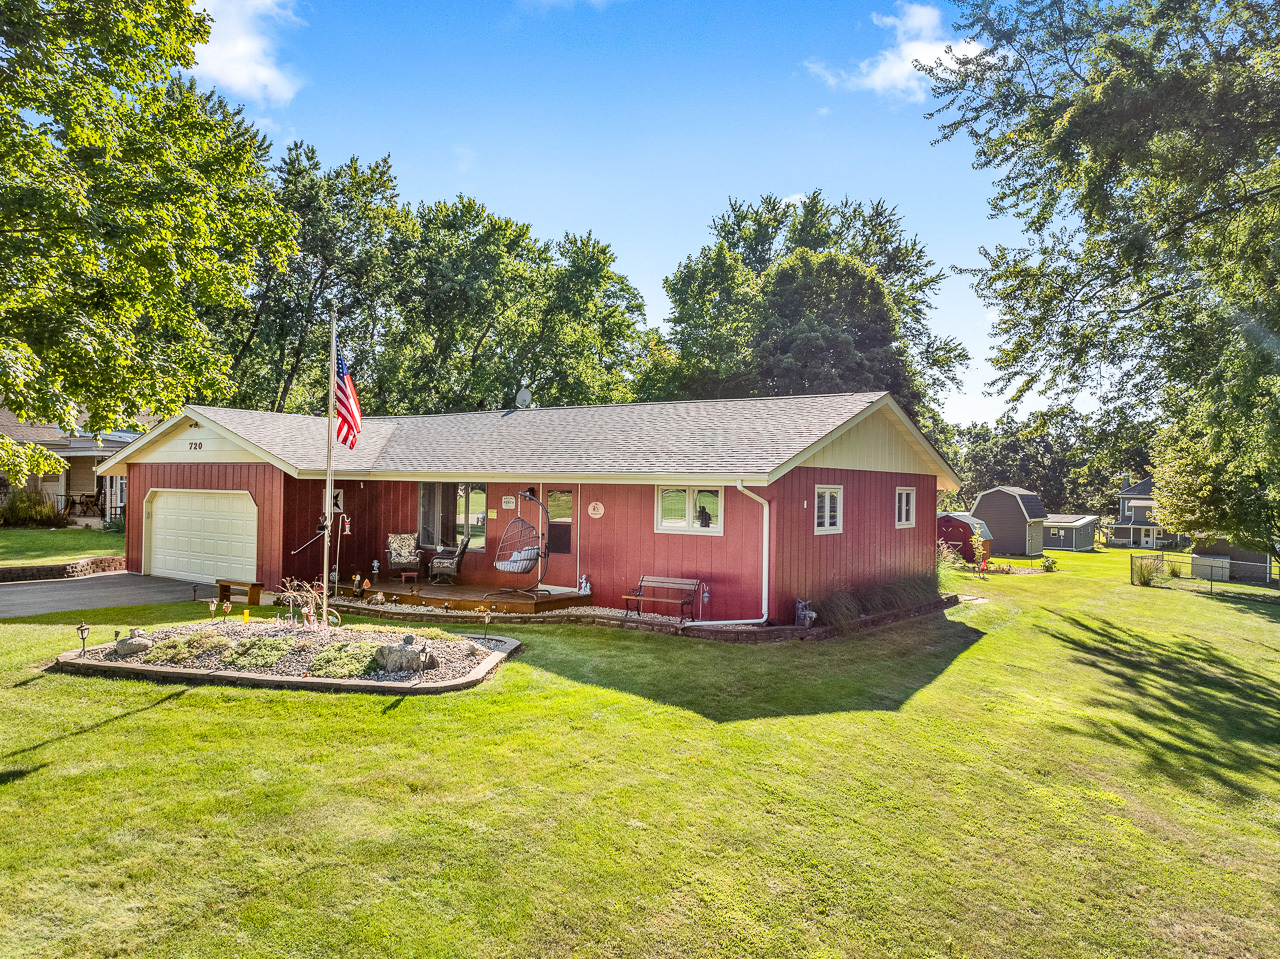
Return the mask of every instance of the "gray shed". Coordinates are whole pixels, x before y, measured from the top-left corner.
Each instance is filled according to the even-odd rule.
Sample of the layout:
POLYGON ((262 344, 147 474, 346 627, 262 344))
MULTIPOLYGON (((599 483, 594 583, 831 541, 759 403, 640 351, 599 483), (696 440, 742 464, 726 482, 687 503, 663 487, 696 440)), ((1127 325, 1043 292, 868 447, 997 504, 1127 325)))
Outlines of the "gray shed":
POLYGON ((1048 514, 1044 524, 1044 548, 1077 551, 1093 550, 1100 517, 1095 515, 1077 514, 1048 514))
POLYGON ((1000 486, 981 492, 969 513, 986 523, 992 534, 992 550, 994 554, 1037 556, 1042 554, 1044 545, 1044 522, 1048 515, 1038 495, 1028 490, 1016 487, 1000 486))

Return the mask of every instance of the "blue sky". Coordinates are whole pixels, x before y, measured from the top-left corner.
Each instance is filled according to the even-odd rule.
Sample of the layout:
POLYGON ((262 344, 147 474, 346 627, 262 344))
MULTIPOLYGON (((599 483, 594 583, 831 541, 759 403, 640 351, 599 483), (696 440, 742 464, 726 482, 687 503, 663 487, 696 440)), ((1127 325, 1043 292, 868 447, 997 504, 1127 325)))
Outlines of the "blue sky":
MULTIPOLYGON (((951 36, 950 8, 876 0, 861 3, 663 2, 652 0, 490 0, 424 3, 306 3, 292 0, 203 0, 215 21, 210 44, 199 52, 198 77, 247 107, 280 146, 297 137, 315 144, 329 166, 355 154, 366 160, 390 153, 404 199, 416 203, 466 193, 497 212, 527 221, 543 238, 590 230, 616 250, 619 268, 641 289, 651 324, 668 315, 661 279, 708 240, 708 223, 733 197, 790 196, 819 187, 830 197, 883 198, 896 205, 940 265, 976 265, 979 245, 1017 239, 1016 224, 987 219, 991 175, 974 171, 968 142, 930 146, 937 125, 924 119, 928 94, 909 62, 933 57, 951 36)), ((976 357, 964 390, 947 398, 944 411, 952 421, 992 420, 1004 410, 1002 399, 984 397, 990 321, 963 278, 950 278, 937 302, 935 328, 962 338, 976 357)))

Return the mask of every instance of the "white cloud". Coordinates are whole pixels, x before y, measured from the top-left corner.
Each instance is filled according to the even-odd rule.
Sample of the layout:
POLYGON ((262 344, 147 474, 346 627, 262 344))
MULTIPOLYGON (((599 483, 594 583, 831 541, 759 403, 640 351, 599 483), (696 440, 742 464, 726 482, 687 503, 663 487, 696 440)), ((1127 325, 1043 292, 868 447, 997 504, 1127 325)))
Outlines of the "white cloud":
POLYGON ((279 106, 289 103, 302 84, 289 68, 278 63, 273 32, 280 23, 300 23, 293 11, 293 0, 204 0, 203 8, 214 19, 209 42, 197 48, 196 75, 218 87, 220 92, 234 94, 257 102, 279 106))
POLYGON ((939 59, 949 60, 946 49, 949 44, 968 47, 969 43, 954 37, 943 29, 941 10, 932 6, 913 3, 899 3, 897 16, 872 14, 873 21, 878 27, 895 31, 895 43, 875 56, 863 61, 852 71, 829 67, 822 61, 811 59, 804 64, 812 75, 834 89, 868 89, 881 94, 892 94, 916 101, 924 101, 928 88, 928 79, 914 67, 916 61, 930 65, 939 59))

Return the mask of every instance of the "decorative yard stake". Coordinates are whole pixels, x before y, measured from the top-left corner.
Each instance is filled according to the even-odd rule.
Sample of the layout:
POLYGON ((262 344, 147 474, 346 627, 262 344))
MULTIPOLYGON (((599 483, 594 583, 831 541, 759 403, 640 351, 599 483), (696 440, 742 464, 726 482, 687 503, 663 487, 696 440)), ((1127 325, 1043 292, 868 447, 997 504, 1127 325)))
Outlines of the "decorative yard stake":
POLYGON ((224 602, 222 607, 223 613, 223 621, 225 624, 226 616, 230 613, 232 606, 231 602, 229 600, 224 602))
POLYGON ((76 628, 76 630, 81 642, 81 649, 80 656, 84 658, 86 651, 86 645, 89 628, 83 618, 81 622, 76 628))
POLYGON ((208 604, 210 613, 211 621, 213 621, 216 617, 216 608, 217 604, 215 599, 211 599, 208 604))

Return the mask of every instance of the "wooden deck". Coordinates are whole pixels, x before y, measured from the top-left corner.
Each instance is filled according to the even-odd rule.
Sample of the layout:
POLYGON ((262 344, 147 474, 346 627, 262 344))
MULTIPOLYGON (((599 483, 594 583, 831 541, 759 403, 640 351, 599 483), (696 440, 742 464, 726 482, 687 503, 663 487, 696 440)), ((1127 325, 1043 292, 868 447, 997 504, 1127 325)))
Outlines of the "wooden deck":
MULTIPOLYGON (((524 594, 499 594, 486 598, 484 594, 494 592, 494 587, 460 584, 451 586, 394 582, 372 583, 364 598, 383 592, 389 606, 402 605, 423 605, 462 611, 476 610, 486 607, 497 613, 537 613, 577 606, 592 605, 591 597, 584 597, 576 591, 557 591, 549 594, 541 593, 534 598, 524 594), (393 594, 397 602, 392 603, 393 594)), ((350 596, 352 592, 350 585, 338 589, 339 596, 350 596)))

